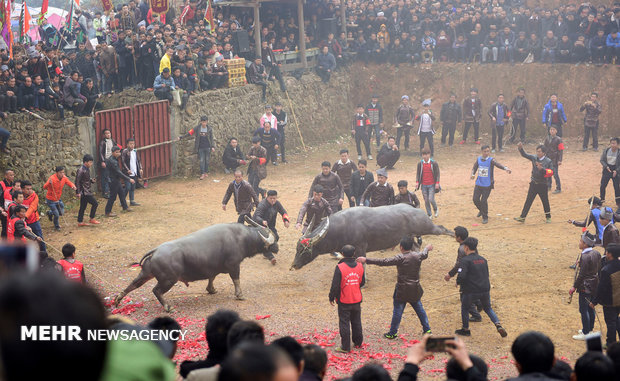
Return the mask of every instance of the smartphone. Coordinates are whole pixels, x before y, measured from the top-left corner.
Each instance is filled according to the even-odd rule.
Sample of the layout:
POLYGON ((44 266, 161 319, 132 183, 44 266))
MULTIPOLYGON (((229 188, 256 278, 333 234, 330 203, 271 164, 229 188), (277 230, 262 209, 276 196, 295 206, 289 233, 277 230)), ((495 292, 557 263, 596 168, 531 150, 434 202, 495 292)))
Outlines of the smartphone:
POLYGON ((594 332, 586 335, 585 338, 587 351, 592 351, 603 352, 602 341, 602 340, 600 332, 594 332))
POLYGON ((22 271, 24 270, 30 273, 36 272, 39 268, 39 254, 38 247, 34 244, 28 244, 24 245, 18 244, 0 244, 0 276, 13 271, 22 271))
POLYGON ((426 351, 431 352, 445 352, 446 348, 446 341, 451 340, 455 340, 454 336, 448 337, 450 336, 447 336, 443 337, 431 337, 427 340, 426 347, 426 351))

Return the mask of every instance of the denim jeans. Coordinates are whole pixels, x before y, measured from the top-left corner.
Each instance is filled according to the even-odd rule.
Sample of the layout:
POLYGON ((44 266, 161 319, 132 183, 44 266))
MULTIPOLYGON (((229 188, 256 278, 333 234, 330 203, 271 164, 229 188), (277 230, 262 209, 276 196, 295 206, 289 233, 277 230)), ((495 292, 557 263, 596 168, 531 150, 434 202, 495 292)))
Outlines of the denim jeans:
POLYGON ((0 128, 0 149, 4 149, 6 147, 8 140, 10 136, 10 132, 7 130, 3 128, 0 128))
POLYGON ((490 292, 485 292, 483 293, 463 293, 461 300, 461 308, 462 326, 465 330, 469 328, 469 314, 470 308, 472 304, 475 300, 479 299, 485 312, 489 317, 494 324, 499 324, 499 320, 497 316, 491 307, 490 296, 490 292))
POLYGON ((135 183, 126 182, 126 188, 127 192, 126 197, 128 193, 130 202, 134 202, 134 194, 136 187, 136 185, 138 181, 138 177, 136 176, 131 176, 129 177, 135 181, 135 183))
POLYGON ((109 175, 109 171, 107 167, 101 169, 101 177, 102 191, 104 195, 109 195, 110 191, 110 187, 109 182, 110 184, 109 175))
POLYGON ((582 330, 583 334, 589 334, 593 329, 596 316, 595 315, 595 310, 588 305, 592 299, 592 295, 584 292, 579 292, 579 311, 581 315, 582 326, 582 330))
POLYGON ((609 345, 617 341, 617 331, 620 335, 620 321, 619 317, 620 313, 620 307, 611 307, 603 306, 603 311, 605 322, 607 327, 607 331, 606 344, 609 345))
MULTIPOLYGON (((39 221, 38 221, 28 224, 28 225, 36 236, 41 237, 42 241, 44 239, 43 236, 41 226, 39 221)), ((40 251, 46 251, 46 246, 44 242, 39 242, 39 247, 40 251)))
POLYGON ((209 172, 209 161, 211 153, 211 148, 204 148, 198 150, 198 154, 200 167, 201 174, 205 174, 209 172))
POLYGON ((431 204, 434 211, 437 211, 437 205, 435 201, 435 185, 421 185, 422 193, 427 213, 429 216, 432 214, 431 209, 431 204))
MULTIPOLYGON (((402 315, 407 304, 407 302, 398 301, 394 298, 393 305, 393 314, 390 327, 389 334, 394 336, 398 331, 399 326, 402 318, 402 315)), ((428 318, 426 313, 423 307, 421 300, 414 303, 410 303, 417 315, 419 319, 424 333, 430 330, 428 318)))
POLYGON ((52 201, 48 199, 46 199, 46 203, 50 209, 53 215, 53 221, 55 228, 59 228, 60 227, 59 222, 59 216, 64 214, 64 204, 62 200, 56 201, 52 201))

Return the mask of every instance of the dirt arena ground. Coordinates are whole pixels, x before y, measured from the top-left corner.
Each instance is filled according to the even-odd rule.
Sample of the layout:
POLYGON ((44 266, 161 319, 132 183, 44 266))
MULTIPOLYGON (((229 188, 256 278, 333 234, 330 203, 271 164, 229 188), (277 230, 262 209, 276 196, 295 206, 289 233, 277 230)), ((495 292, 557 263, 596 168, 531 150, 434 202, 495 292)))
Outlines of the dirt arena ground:
MULTIPOLYGON (((482 225, 471 199, 474 182, 468 177, 480 146, 471 144, 449 148, 436 147, 436 158, 441 168, 442 191, 437 198, 440 214, 435 222, 451 229, 461 224, 480 240, 479 252, 488 259, 492 285, 491 296, 493 307, 510 335, 503 340, 483 313, 483 323, 471 323, 472 337, 465 339, 470 352, 482 356, 490 365, 490 379, 501 379, 516 375, 509 346, 518 334, 527 330, 538 330, 550 335, 556 346, 556 355, 572 363, 585 351, 585 343, 571 339, 580 327, 577 298, 568 306, 567 298, 574 274, 568 267, 578 255, 577 243, 581 229, 565 223, 569 219, 584 219, 588 210, 587 198, 598 191, 600 175, 599 152, 580 152, 581 143, 569 140, 560 173, 563 183, 563 193, 550 195, 553 223, 545 225, 541 202, 536 200, 524 226, 515 222, 524 202, 530 177, 531 163, 519 156, 515 146, 508 146, 506 152, 495 155, 499 162, 509 166, 513 173, 496 170, 496 187, 490 198, 490 223, 482 225)), ((205 293, 206 281, 185 285, 178 283, 166 296, 176 309, 172 316, 191 332, 191 338, 179 344, 176 361, 203 357, 205 353, 204 328, 205 317, 219 308, 235 309, 246 319, 260 319, 269 340, 284 335, 294 335, 304 343, 319 343, 330 352, 329 380, 347 375, 368 360, 383 363, 395 377, 402 367, 406 348, 420 338, 421 327, 413 309, 407 307, 397 340, 388 341, 381 335, 387 332, 392 312, 392 295, 396 277, 396 268, 369 267, 369 284, 363 291, 362 313, 365 341, 364 348, 347 355, 336 354, 333 349, 339 342, 336 308, 328 303, 327 295, 336 261, 325 254, 299 271, 289 271, 300 232, 293 228, 285 229, 279 220, 278 227, 281 238, 277 265, 273 266, 260 255, 242 262, 241 282, 247 301, 234 300, 232 282, 226 274, 215 279, 216 295, 205 293)), ((135 212, 103 221, 102 226, 76 229, 74 209, 67 214, 69 227, 58 233, 52 232, 46 219, 44 223, 47 240, 57 248, 69 240, 78 247, 78 258, 85 263, 88 277, 105 296, 114 296, 137 275, 137 270, 128 268, 127 264, 139 260, 147 251, 161 243, 213 224, 236 221, 233 203, 224 213, 220 205, 226 186, 233 176, 216 173, 203 182, 196 179, 168 179, 150 182, 150 188, 136 192, 136 200, 143 204, 135 212)), ((451 335, 460 325, 458 290, 454 281, 446 282, 442 278, 455 262, 457 243, 447 235, 423 238, 435 248, 422 266, 421 281, 425 291, 423 300, 434 335, 451 335)), ((338 160, 338 149, 346 147, 355 152, 354 144, 347 139, 301 154, 291 155, 287 165, 271 166, 262 187, 279 190, 280 199, 292 218, 296 217, 314 176, 319 173, 321 160, 338 160)), ((117 312, 143 323, 164 312, 151 291, 155 283, 151 281, 125 299, 125 305, 117 312)), ((417 156, 403 155, 387 180, 394 185, 402 178, 414 184, 417 156)), ((422 365, 421 379, 442 379, 447 355, 440 354, 422 365)), ((369 256, 389 257, 397 252, 373 252, 369 256)), ((533 154, 535 145, 527 144, 526 150, 533 154)), ((376 170, 374 161, 368 167, 376 170)), ((50 251, 56 259, 60 254, 50 251)))

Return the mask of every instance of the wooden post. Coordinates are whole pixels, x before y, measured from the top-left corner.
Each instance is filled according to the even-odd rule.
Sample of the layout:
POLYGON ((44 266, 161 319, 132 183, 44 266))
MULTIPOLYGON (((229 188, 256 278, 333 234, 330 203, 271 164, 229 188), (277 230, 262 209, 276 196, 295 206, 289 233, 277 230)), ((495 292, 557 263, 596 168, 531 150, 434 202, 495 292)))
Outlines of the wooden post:
POLYGON ((346 37, 347 30, 346 25, 347 21, 346 14, 346 4, 345 0, 341 0, 341 4, 340 8, 341 12, 341 19, 342 29, 341 31, 345 32, 345 39, 346 37))
POLYGON ((259 11, 260 3, 256 0, 256 2, 253 6, 254 12, 254 22, 255 28, 254 32, 255 48, 256 57, 261 57, 261 31, 262 27, 260 23, 260 13, 259 11))
POLYGON ((301 55, 301 60, 304 70, 308 67, 306 56, 305 30, 303 4, 303 0, 297 0, 298 9, 298 13, 299 33, 299 47, 301 55))

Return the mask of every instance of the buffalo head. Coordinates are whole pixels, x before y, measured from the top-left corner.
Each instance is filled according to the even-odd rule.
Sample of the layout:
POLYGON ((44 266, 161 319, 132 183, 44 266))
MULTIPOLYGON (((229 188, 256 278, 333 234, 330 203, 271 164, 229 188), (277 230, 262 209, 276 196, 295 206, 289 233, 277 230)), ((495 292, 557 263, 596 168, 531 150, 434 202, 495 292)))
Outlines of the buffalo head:
POLYGON ((257 223, 248 216, 246 214, 245 220, 249 225, 257 228, 257 231, 260 237, 263 241, 266 249, 275 247, 276 249, 274 252, 277 252, 277 243, 276 237, 274 233, 268 228, 261 225, 257 223))
POLYGON ((329 228, 329 217, 323 219, 313 232, 314 221, 314 217, 313 217, 303 236, 299 240, 297 244, 295 257, 290 270, 299 269, 306 265, 316 258, 319 254, 312 248, 325 237, 329 228))

